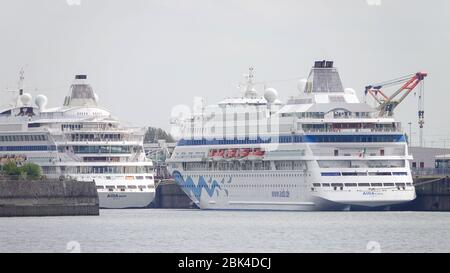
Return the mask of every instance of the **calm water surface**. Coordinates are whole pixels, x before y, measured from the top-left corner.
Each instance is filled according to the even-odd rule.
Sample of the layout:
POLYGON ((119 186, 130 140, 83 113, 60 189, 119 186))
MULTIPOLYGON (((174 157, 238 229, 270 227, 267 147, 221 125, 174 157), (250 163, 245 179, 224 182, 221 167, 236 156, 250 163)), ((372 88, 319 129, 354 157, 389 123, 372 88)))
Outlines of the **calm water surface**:
POLYGON ((442 212, 262 212, 228 211, 172 210, 148 210, 101 210, 101 215, 88 217, 0 218, 0 252, 166 252, 370 252, 374 251, 389 252, 450 252, 450 213, 442 212))

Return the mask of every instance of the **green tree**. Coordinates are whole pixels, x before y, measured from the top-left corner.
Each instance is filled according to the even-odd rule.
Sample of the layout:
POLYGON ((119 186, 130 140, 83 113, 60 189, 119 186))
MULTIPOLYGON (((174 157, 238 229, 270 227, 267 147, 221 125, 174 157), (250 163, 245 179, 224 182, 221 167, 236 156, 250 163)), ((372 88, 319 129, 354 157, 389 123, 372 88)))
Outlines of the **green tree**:
POLYGON ((28 179, 40 179, 42 176, 42 170, 40 166, 36 164, 32 163, 26 163, 26 164, 21 167, 20 166, 21 173, 24 173, 28 179))
POLYGON ((155 143, 159 140, 166 140, 166 142, 175 142, 174 138, 168 133, 163 130, 159 128, 149 127, 146 132, 144 138, 144 142, 147 143, 155 143))
POLYGON ((7 176, 10 176, 11 178, 26 179, 40 179, 42 176, 42 170, 40 166, 36 164, 32 163, 27 163, 20 167, 17 166, 16 162, 12 161, 8 161, 3 165, 2 169, 2 173, 7 176))
POLYGON ((10 176, 16 176, 20 175, 21 171, 17 166, 15 162, 11 161, 9 161, 4 164, 2 169, 4 174, 10 176))

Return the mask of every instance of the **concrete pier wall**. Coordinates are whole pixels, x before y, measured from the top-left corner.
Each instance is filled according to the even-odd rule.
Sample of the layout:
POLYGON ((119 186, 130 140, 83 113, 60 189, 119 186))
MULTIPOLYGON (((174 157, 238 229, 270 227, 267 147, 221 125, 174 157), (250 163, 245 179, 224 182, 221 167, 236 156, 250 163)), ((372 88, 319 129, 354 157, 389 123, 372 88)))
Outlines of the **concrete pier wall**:
POLYGON ((450 211, 450 179, 447 177, 439 179, 428 178, 417 178, 415 181, 417 198, 411 202, 410 206, 410 210, 419 211, 450 211))
POLYGON ((28 181, 0 180, 0 217, 27 216, 64 216, 87 215, 99 215, 99 201, 96 187, 94 182, 58 181, 28 181))
POLYGON ((163 180, 159 182, 156 188, 156 193, 154 203, 155 208, 174 208, 183 209, 198 208, 173 180, 163 180))

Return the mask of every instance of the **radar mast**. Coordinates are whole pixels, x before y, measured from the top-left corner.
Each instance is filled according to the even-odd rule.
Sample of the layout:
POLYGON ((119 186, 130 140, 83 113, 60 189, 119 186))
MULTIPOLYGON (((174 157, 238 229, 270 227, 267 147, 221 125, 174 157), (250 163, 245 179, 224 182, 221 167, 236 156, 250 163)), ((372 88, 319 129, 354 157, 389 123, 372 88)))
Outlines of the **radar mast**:
POLYGON ((244 92, 245 90, 244 97, 249 98, 255 98, 257 97, 257 93, 255 87, 254 89, 254 84, 253 80, 254 76, 253 74, 254 68, 252 67, 249 68, 249 73, 245 75, 246 80, 245 87, 244 92))

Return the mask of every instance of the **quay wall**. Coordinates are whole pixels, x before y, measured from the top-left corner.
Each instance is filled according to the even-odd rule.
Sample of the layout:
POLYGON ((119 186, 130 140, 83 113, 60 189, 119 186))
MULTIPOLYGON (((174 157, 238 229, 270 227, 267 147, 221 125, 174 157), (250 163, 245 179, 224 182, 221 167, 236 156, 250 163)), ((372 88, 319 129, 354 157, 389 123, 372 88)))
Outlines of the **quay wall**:
POLYGON ((448 177, 437 178, 429 177, 416 177, 414 182, 416 190, 417 198, 409 204, 406 204, 406 206, 409 210, 416 211, 450 211, 450 178, 448 177))
POLYGON ((31 216, 65 216, 88 215, 99 215, 99 201, 96 187, 94 182, 60 181, 43 180, 35 181, 5 180, 0 180, 0 217, 31 216))
POLYGON ((182 190, 179 186, 174 180, 166 179, 161 181, 157 184, 154 203, 154 208, 161 208, 182 209, 187 209, 198 208, 182 190))

